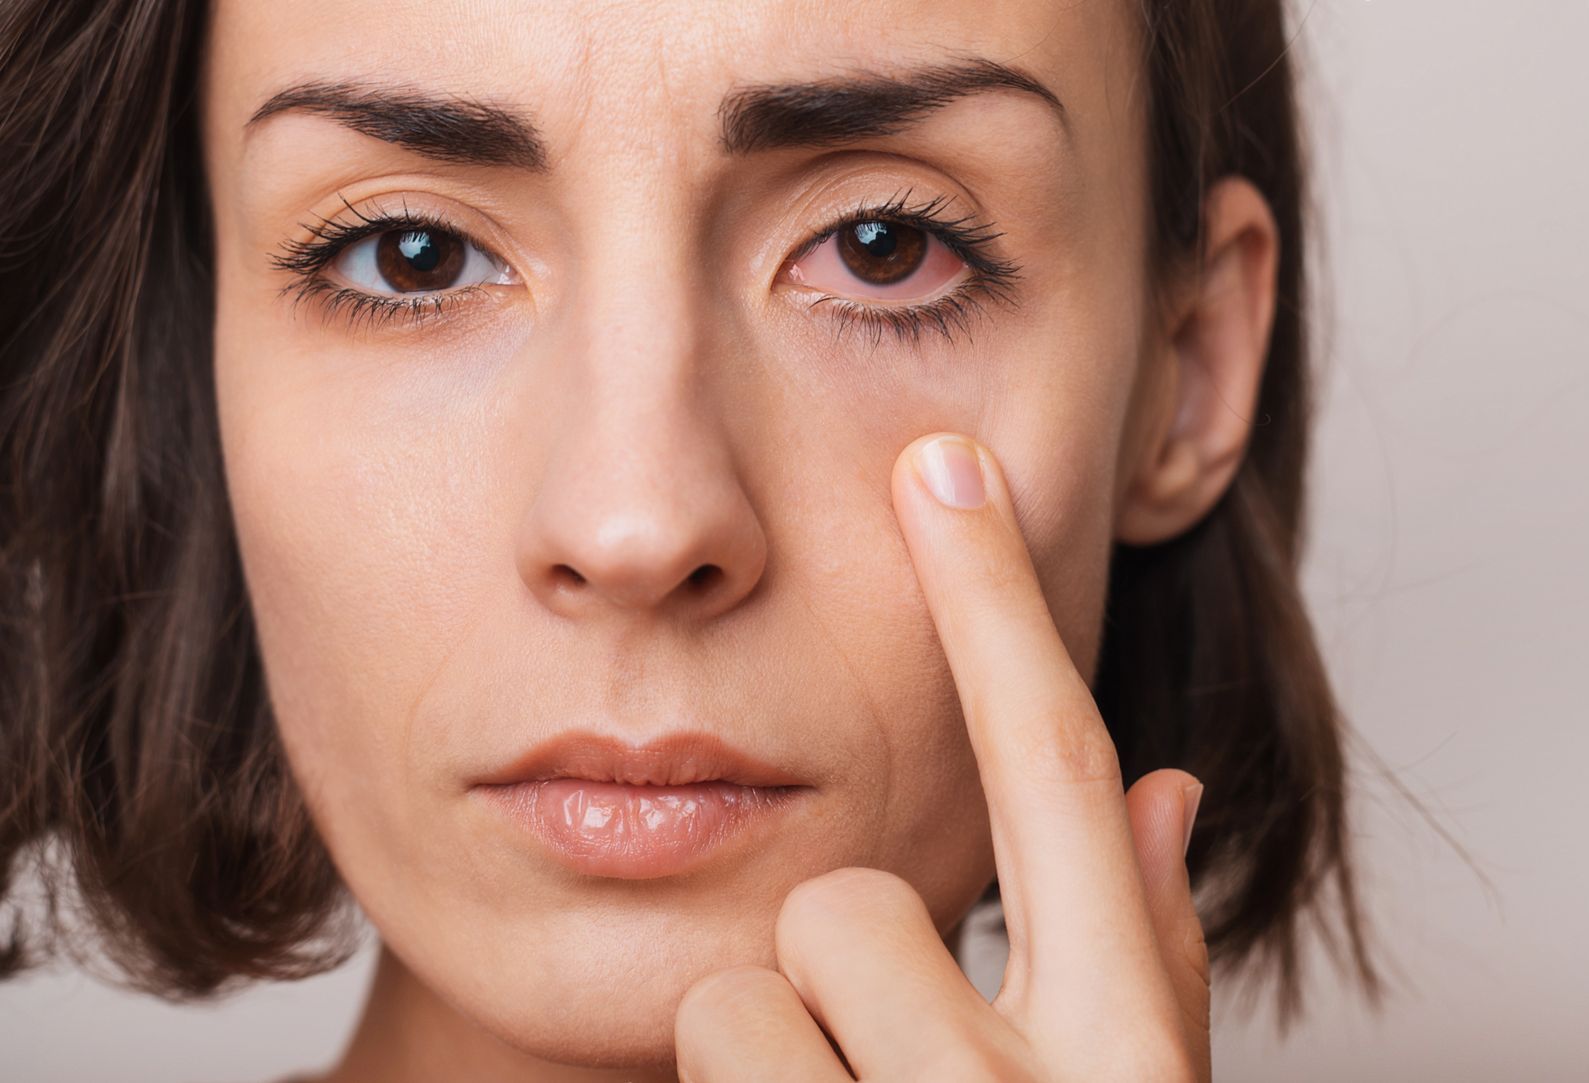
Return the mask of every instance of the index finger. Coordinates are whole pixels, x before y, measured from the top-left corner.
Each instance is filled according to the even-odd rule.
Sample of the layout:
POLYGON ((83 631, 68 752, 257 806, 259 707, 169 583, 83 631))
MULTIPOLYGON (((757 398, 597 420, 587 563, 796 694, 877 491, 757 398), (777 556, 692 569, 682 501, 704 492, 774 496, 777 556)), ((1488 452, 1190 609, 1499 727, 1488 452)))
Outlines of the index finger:
POLYGON ((1048 609, 1001 470, 989 452, 964 436, 933 434, 911 442, 895 464, 891 485, 895 510, 955 682, 989 808, 996 865, 1010 941, 1010 960, 996 1006, 1081 1026, 1095 1038, 1127 1021, 1177 1018, 1172 990, 1162 969, 1135 855, 1117 753, 1086 682, 1075 667, 1048 609))

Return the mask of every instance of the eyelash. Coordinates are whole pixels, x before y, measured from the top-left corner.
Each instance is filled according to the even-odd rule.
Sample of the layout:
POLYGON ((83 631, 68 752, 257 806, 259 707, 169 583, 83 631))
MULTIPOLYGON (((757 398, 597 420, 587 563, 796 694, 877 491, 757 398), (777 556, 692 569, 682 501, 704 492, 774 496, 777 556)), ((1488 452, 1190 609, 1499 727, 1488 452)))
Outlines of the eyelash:
POLYGON ((971 318, 984 312, 983 299, 1012 304, 1020 269, 1015 262, 998 258, 991 251, 992 242, 1004 234, 993 231, 991 224, 975 222, 970 214, 952 220, 937 217, 950 198, 942 195, 914 207, 908 205, 910 189, 881 205, 863 205, 811 236, 788 257, 795 263, 842 229, 865 222, 882 220, 919 229, 934 236, 970 267, 971 275, 956 288, 929 302, 902 306, 887 306, 825 294, 810 303, 808 310, 823 304, 834 306, 837 338, 854 326, 871 330, 874 348, 885 330, 917 344, 923 331, 936 331, 952 342, 956 331, 969 335, 971 318))
MULTIPOLYGON (((936 331, 951 341, 956 332, 969 333, 971 319, 985 310, 982 301, 1013 302, 1013 285, 1020 276, 1019 266, 990 252, 992 242, 1003 235, 968 215, 953 219, 938 217, 949 198, 941 195, 915 207, 908 205, 910 190, 881 204, 862 205, 809 236, 787 260, 795 263, 842 229, 873 220, 916 228, 934 236, 969 267, 972 274, 953 290, 931 301, 905 306, 887 306, 823 294, 807 306, 809 310, 825 304, 833 307, 837 338, 856 326, 871 331, 874 348, 884 331, 917 344, 923 331, 936 331)), ((316 223, 304 225, 310 240, 289 239, 271 259, 272 266, 293 276, 280 293, 293 296, 294 306, 316 296, 325 315, 344 315, 351 326, 372 326, 403 318, 416 322, 438 316, 462 299, 485 290, 479 284, 407 298, 381 296, 330 282, 322 273, 347 247, 369 236, 404 229, 445 231, 473 244, 467 235, 442 217, 403 208, 400 214, 366 216, 343 199, 344 206, 359 220, 355 225, 320 217, 316 223)))
POLYGON ((311 235, 309 240, 290 239, 283 243, 281 252, 270 256, 271 265, 293 277, 280 292, 293 297, 293 306, 317 296, 325 316, 343 315, 355 329, 362 321, 367 328, 405 317, 414 323, 440 315, 460 300, 485 290, 477 285, 407 297, 386 297, 331 283, 322 272, 349 246, 367 237, 397 230, 432 230, 452 234, 468 241, 468 236, 443 217, 409 210, 406 201, 400 214, 388 214, 377 209, 373 218, 362 214, 343 197, 343 204, 358 220, 357 224, 339 222, 322 217, 302 227, 311 235))

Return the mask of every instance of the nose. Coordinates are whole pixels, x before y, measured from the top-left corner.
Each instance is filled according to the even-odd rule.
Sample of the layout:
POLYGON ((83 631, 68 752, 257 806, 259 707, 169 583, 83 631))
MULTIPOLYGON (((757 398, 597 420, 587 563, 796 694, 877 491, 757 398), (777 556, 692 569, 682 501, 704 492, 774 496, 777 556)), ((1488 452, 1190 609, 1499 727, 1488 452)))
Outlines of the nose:
POLYGON ((581 346, 559 351, 565 391, 557 409, 558 430, 549 436, 539 482, 521 532, 517 556, 521 578, 545 607, 566 617, 654 614, 703 621, 731 609, 753 590, 765 568, 768 544, 758 513, 739 479, 732 433, 709 393, 690 321, 678 313, 652 320, 635 318, 648 303, 631 293, 625 320, 604 319, 593 313, 576 336, 581 346))

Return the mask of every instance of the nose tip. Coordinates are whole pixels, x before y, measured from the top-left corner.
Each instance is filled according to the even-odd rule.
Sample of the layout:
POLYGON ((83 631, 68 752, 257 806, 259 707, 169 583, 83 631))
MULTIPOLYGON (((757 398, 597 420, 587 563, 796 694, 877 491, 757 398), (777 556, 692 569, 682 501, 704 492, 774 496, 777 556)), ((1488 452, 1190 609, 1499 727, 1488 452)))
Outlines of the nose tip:
POLYGON ((550 606, 568 613, 602 603, 619 610, 654 610, 671 605, 700 610, 714 594, 722 592, 730 575, 712 561, 697 560, 693 550, 671 554, 659 551, 646 552, 642 544, 632 544, 584 551, 576 563, 558 562, 545 569, 543 598, 550 606))
MULTIPOLYGON (((666 612, 700 619, 724 612, 750 593, 764 572, 767 545, 759 519, 732 472, 698 454, 687 471, 669 470, 665 480, 654 466, 617 465, 595 484, 549 481, 538 496, 520 557, 522 577, 543 606, 566 617, 591 617, 600 612, 666 612)), ((594 470, 601 460, 584 457, 584 471, 594 470)))

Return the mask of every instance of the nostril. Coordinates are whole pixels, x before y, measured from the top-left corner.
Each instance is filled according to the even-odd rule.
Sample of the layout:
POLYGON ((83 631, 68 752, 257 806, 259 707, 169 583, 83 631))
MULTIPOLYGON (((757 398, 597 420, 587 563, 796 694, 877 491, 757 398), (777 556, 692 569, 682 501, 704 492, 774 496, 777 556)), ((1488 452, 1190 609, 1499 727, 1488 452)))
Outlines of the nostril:
MULTIPOLYGON (((690 573, 686 580, 688 587, 695 592, 704 593, 719 579, 726 574, 717 565, 703 564, 690 573)), ((587 581, 585 577, 575 569, 565 564, 557 564, 552 569, 550 574, 555 586, 565 589, 570 589, 584 585, 587 581)))

